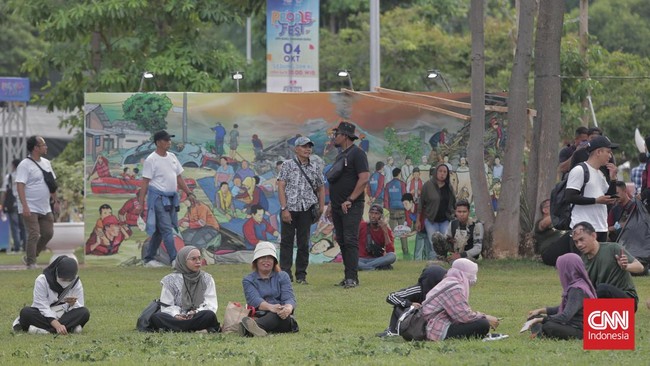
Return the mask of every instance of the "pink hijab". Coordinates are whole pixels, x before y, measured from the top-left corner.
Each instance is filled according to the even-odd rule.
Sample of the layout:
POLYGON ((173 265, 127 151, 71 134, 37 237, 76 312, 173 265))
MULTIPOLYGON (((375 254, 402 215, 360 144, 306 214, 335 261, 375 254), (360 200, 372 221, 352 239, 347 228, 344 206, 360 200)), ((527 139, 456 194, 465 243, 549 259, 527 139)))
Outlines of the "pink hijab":
POLYGON ((580 289, 590 298, 596 298, 596 292, 593 285, 590 280, 583 263, 582 259, 575 253, 568 253, 557 258, 556 265, 563 290, 562 297, 562 301, 559 310, 560 314, 562 312, 566 303, 569 289, 572 288, 576 288, 580 289))
MULTIPOLYGON (((451 268, 447 272, 446 278, 454 278, 460 285, 463 291, 464 296, 469 300, 469 287, 474 284, 477 280, 478 265, 474 262, 465 258, 459 258, 454 261, 451 268)), ((443 280, 437 287, 443 288, 447 284, 443 284, 448 281, 443 280)))

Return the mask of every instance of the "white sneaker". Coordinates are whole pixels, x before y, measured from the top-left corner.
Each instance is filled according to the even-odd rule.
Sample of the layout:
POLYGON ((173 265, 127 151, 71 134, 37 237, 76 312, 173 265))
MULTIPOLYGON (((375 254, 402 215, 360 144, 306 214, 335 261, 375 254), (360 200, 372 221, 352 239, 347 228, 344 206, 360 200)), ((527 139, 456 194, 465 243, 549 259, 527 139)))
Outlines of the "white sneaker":
POLYGON ((28 331, 29 334, 51 334, 47 330, 30 325, 28 331))
POLYGON ((171 267, 174 268, 175 267, 176 259, 174 259, 171 263, 171 267))
POLYGON ((144 267, 156 268, 161 267, 165 267, 167 266, 160 262, 155 260, 150 260, 152 261, 149 261, 144 264, 144 267))
POLYGON ((80 334, 81 333, 83 328, 82 327, 81 325, 77 325, 73 330, 73 333, 78 334, 80 334))

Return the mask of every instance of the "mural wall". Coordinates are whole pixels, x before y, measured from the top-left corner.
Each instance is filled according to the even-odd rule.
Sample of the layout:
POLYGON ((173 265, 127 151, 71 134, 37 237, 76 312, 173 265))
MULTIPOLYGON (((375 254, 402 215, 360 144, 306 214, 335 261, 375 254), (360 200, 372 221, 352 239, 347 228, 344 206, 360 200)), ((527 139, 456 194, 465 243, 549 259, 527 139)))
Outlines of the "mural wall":
MULTIPOLYGON (((379 160, 385 163, 384 168, 374 173, 383 175, 385 184, 391 181, 393 168, 400 167, 403 173, 397 178, 405 182, 407 192, 412 193, 415 202, 404 202, 408 226, 412 226, 420 185, 429 178, 429 167, 446 163, 452 172, 452 184, 458 198, 473 199, 466 157, 469 134, 469 118, 458 118, 455 113, 447 114, 401 101, 377 98, 378 93, 312 93, 290 94, 256 93, 226 94, 166 93, 93 93, 86 95, 85 115, 86 157, 85 249, 87 261, 108 261, 126 264, 138 261, 148 241, 144 228, 145 218, 135 214, 143 161, 155 148, 150 138, 155 130, 164 129, 175 136, 171 148, 185 169, 183 176, 197 197, 195 206, 182 197, 176 246, 193 245, 202 248, 208 263, 249 262, 255 245, 261 240, 279 241, 280 220, 276 181, 277 163, 294 156, 292 144, 296 137, 307 136, 315 143, 314 152, 324 160, 326 171, 338 152, 331 142, 331 132, 342 118, 357 124, 358 145, 367 152, 372 171, 379 160)), ((506 138, 503 116, 490 112, 486 124, 486 170, 495 209, 497 205, 503 168, 499 160, 506 138)), ((340 260, 338 245, 332 235, 333 225, 323 217, 312 229, 310 262, 320 263, 340 260)), ((467 94, 445 94, 444 98, 468 102, 467 94)), ((415 245, 414 233, 404 233, 411 248, 415 245)), ((401 245, 396 245, 397 254, 401 257, 401 245)), ((437 100, 428 100, 428 105, 435 106, 437 100)))

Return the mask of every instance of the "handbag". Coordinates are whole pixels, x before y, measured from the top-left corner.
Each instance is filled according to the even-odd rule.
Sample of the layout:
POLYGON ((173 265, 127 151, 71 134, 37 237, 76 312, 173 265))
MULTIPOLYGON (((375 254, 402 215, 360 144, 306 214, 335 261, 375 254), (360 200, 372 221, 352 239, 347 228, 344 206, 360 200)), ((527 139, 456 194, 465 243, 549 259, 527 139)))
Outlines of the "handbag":
POLYGON ((224 321, 221 329, 222 333, 230 333, 237 332, 239 328, 239 325, 243 318, 249 316, 250 310, 245 306, 238 302, 229 302, 226 308, 224 317, 224 321))
MULTIPOLYGON (((311 215, 311 223, 313 224, 317 222, 320 218, 320 216, 319 207, 318 202, 310 207, 309 211, 311 215)), ((317 199, 318 199, 318 195, 316 190, 310 179, 308 177, 302 167, 298 159, 294 159, 299 168, 302 174, 305 178, 309 184, 312 189, 313 192, 317 199)))
POLYGON ((325 175, 329 183, 332 184, 334 183, 341 177, 344 167, 347 166, 347 153, 343 154, 340 154, 325 175))
POLYGON ((152 316, 156 313, 160 311, 162 303, 158 299, 151 301, 143 311, 137 320, 136 325, 137 330, 143 332, 152 332, 153 330, 150 325, 150 320, 152 316))
POLYGON ((451 288, 455 284, 450 284, 445 287, 427 300, 422 303, 420 309, 412 306, 398 318, 397 331, 398 335, 400 335, 407 341, 415 340, 416 341, 426 340, 426 329, 427 321, 422 312, 422 308, 441 293, 451 288))
POLYGON ((52 172, 45 171, 37 162, 30 157, 27 158, 36 164, 42 172, 44 179, 45 182, 51 194, 52 193, 56 193, 58 186, 52 172))

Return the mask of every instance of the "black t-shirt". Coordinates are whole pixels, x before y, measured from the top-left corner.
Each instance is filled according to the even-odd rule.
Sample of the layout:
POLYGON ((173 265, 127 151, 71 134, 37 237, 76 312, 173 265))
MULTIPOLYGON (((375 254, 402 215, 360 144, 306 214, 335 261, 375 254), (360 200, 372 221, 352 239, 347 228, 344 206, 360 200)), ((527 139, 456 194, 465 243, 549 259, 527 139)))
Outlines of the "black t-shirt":
MULTIPOLYGON (((369 172, 367 156, 365 152, 355 145, 353 145, 339 154, 346 154, 347 164, 344 164, 343 170, 339 179, 334 183, 330 185, 330 201, 334 207, 340 207, 342 203, 346 201, 347 197, 353 192, 357 182, 359 173, 369 172)), ((355 201, 364 201, 364 194, 362 193, 355 201)))
POLYGON ((447 216, 447 212, 449 208, 449 204, 450 198, 451 193, 449 187, 446 185, 440 189, 440 201, 437 212, 435 217, 434 222, 439 223, 449 220, 447 216))
POLYGON ((560 151, 559 156, 559 163, 561 163, 571 158, 571 156, 576 150, 576 146, 574 145, 569 145, 567 146, 566 146, 560 151))

